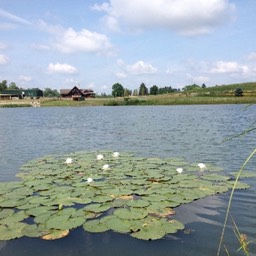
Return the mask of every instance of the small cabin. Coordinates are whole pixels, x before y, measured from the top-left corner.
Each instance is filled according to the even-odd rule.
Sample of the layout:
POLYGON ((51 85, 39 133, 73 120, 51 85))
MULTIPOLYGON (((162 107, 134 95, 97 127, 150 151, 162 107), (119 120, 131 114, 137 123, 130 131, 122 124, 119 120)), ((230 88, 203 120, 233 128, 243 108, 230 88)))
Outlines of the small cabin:
POLYGON ((80 89, 76 86, 71 89, 61 89, 60 92, 60 96, 63 98, 67 98, 72 99, 78 101, 83 100, 85 98, 93 98, 95 97, 95 93, 90 89, 80 89))

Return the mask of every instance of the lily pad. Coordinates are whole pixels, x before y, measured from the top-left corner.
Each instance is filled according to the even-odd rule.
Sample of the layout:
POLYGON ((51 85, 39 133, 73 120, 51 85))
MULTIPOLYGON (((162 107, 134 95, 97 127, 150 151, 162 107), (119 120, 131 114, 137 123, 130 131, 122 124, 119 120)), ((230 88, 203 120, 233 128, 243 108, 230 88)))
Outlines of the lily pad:
POLYGON ((39 237, 44 236, 47 232, 44 230, 40 229, 40 227, 38 225, 34 224, 30 225, 25 225, 22 229, 21 231, 22 235, 29 237, 39 237))
POLYGON ((69 230, 50 230, 52 231, 48 234, 40 237, 44 240, 54 240, 59 239, 65 237, 69 234, 69 230))
POLYGON ((131 236, 139 239, 146 240, 155 240, 163 238, 166 234, 166 232, 161 222, 157 219, 151 218, 153 219, 148 219, 142 224, 141 229, 137 232, 131 234, 131 236))
POLYGON ((128 206, 136 208, 143 208, 149 206, 150 203, 148 201, 139 199, 140 200, 131 200, 126 203, 128 206))
POLYGON ((84 230, 89 232, 96 233, 100 233, 108 231, 109 229, 105 224, 100 221, 100 219, 95 219, 97 220, 92 220, 86 221, 83 225, 84 230))
POLYGON ((22 230, 26 224, 18 222, 17 224, 16 222, 9 225, 0 225, 0 240, 9 240, 22 237, 23 236, 22 231, 22 230))
POLYGON ((113 214, 121 219, 134 220, 140 219, 144 219, 148 214, 148 212, 143 209, 138 209, 132 208, 128 209, 126 208, 123 208, 115 210, 113 214))
POLYGON ((123 219, 121 219, 115 216, 111 216, 113 217, 107 219, 107 221, 104 221, 104 224, 110 229, 119 233, 129 233, 130 231, 130 226, 128 222, 123 219))

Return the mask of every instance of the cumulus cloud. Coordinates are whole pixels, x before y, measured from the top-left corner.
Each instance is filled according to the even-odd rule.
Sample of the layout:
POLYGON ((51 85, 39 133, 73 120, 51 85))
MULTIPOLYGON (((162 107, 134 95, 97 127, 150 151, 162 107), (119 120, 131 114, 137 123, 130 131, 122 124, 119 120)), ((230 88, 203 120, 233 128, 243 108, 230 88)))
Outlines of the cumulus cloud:
POLYGON ((51 63, 48 65, 48 69, 47 69, 49 73, 59 73, 72 74, 77 73, 77 69, 73 66, 68 64, 62 63, 57 63, 55 64, 51 63))
POLYGON ((130 28, 136 29, 159 28, 163 28, 176 31, 181 34, 188 36, 209 33, 216 27, 230 20, 234 17, 235 5, 228 2, 228 0, 178 0, 150 0, 152 1, 144 0, 109 0, 109 2, 105 2, 102 4, 95 4, 92 9, 105 12, 107 19, 111 18, 113 24, 117 27, 117 22, 130 28))
POLYGON ((106 35, 95 32, 85 29, 77 31, 72 28, 65 28, 59 25, 55 26, 48 25, 44 21, 40 21, 39 27, 47 32, 53 36, 53 42, 51 46, 56 49, 62 52, 66 53, 81 52, 104 53, 108 53, 112 51, 112 46, 109 39, 106 35))
POLYGON ((128 65, 127 67, 127 71, 132 74, 152 74, 157 72, 157 68, 154 67, 150 64, 140 60, 135 63, 131 65, 128 65))
POLYGON ((138 75, 149 74, 153 74, 157 72, 158 70, 158 69, 152 66, 152 65, 141 60, 140 60, 135 63, 130 65, 126 64, 123 60, 119 59, 117 61, 117 65, 120 67, 121 71, 117 72, 116 75, 119 78, 125 78, 129 75, 138 75))
POLYGON ((248 72, 249 70, 248 66, 239 64, 239 63, 232 61, 234 62, 217 61, 219 62, 216 62, 210 72, 212 73, 219 74, 229 74, 242 73, 244 74, 248 72))
POLYGON ((9 58, 4 55, 0 54, 0 65, 4 65, 8 63, 9 62, 9 58))

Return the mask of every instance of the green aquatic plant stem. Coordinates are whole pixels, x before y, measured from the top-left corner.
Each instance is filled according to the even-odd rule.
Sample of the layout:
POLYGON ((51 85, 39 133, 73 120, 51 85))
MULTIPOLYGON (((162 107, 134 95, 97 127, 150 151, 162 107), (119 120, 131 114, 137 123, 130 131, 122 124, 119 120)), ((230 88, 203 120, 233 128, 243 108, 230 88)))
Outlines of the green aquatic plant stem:
POLYGON ((246 256, 249 256, 249 251, 248 246, 250 242, 249 243, 246 235, 241 233, 239 230, 237 225, 232 215, 230 215, 231 219, 232 219, 233 227, 233 228, 235 235, 241 246, 240 247, 237 251, 237 252, 241 250, 241 248, 244 252, 246 256))
POLYGON ((242 172, 247 164, 250 160, 255 154, 256 153, 256 149, 254 149, 254 150, 249 156, 243 164, 236 177, 236 179, 232 189, 231 192, 230 196, 226 213, 223 227, 222 231, 219 245, 217 253, 217 256, 221 255, 220 254, 221 247, 224 239, 224 236, 226 227, 229 214, 234 192, 239 179, 242 172))

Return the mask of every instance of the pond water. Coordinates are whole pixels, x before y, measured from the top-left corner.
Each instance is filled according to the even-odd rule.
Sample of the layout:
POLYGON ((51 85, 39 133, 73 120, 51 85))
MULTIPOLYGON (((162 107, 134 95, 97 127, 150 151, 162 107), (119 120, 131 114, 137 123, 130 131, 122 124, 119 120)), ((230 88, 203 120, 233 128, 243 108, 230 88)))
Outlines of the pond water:
MULTIPOLYGON (((182 157, 191 162, 209 162, 222 167, 228 172, 238 171, 248 156, 252 153, 256 144, 255 133, 251 133, 245 136, 224 142, 223 140, 248 128, 255 120, 255 105, 248 108, 244 105, 198 105, 196 106, 166 106, 92 107, 70 108, 30 108, 0 109, 0 182, 17 180, 15 175, 26 161, 49 154, 61 154, 83 150, 89 151, 106 150, 132 152, 137 156, 156 157, 182 157)), ((185 224, 187 232, 182 231, 176 234, 157 241, 141 241, 126 235, 109 232, 97 234, 87 233, 81 228, 72 231, 70 235, 63 239, 52 241, 45 241, 38 239, 24 238, 8 241, 0 241, 0 256, 23 256, 63 255, 67 256, 130 255, 136 256, 198 255, 216 255, 229 195, 226 193, 196 201, 190 204, 181 206, 176 209, 177 218, 185 224)), ((235 192, 231 212, 241 232, 246 233, 249 239, 255 241, 251 245, 251 255, 256 255, 256 192, 255 179, 246 180, 252 186, 249 190, 235 192)), ((230 222, 225 233, 225 244, 232 255, 242 255, 242 251, 236 252, 239 246, 230 222)), ((256 156, 245 169, 255 171, 256 156)))

